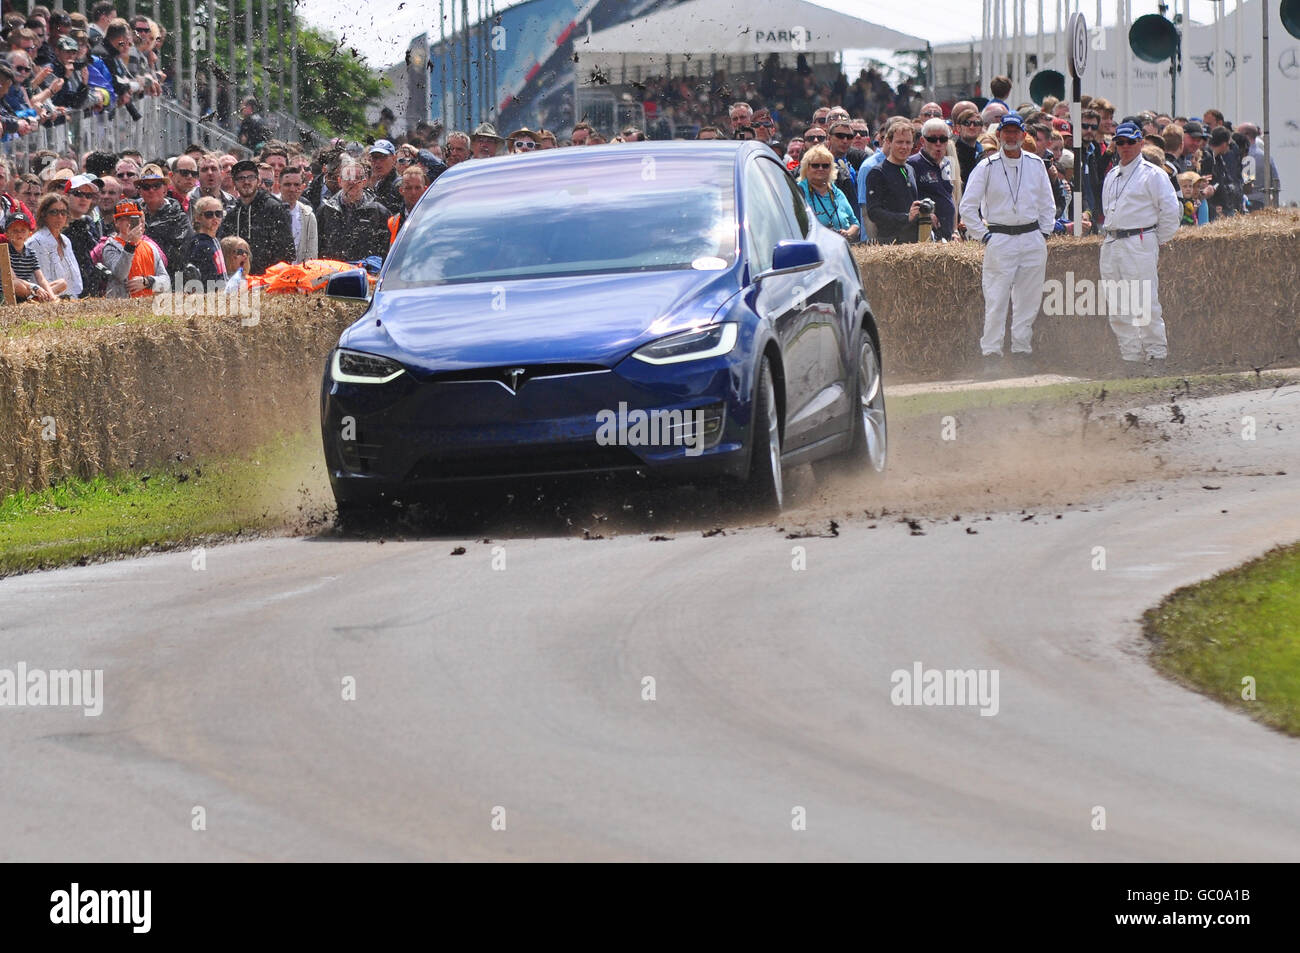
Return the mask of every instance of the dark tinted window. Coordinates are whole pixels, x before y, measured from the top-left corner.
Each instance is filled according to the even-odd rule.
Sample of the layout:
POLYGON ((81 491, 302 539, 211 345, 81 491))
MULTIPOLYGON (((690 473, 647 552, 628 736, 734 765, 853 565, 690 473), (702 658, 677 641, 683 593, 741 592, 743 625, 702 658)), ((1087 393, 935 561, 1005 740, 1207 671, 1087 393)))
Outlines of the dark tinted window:
POLYGON ((778 242, 797 237, 793 232, 793 223, 778 203, 778 198, 759 167, 762 161, 751 161, 746 167, 744 175, 746 223, 750 241, 749 258, 755 273, 765 271, 771 267, 773 250, 778 242))
POLYGON ((536 161, 532 156, 495 166, 491 174, 441 181, 404 230, 383 278, 385 289, 516 278, 676 269, 723 269, 735 261, 737 241, 734 190, 734 167, 731 161, 704 161, 686 156, 619 156, 614 146, 599 165, 536 161))
POLYGON ((802 194, 790 176, 774 162, 762 161, 758 163, 763 173, 781 198, 783 206, 790 214, 801 237, 807 237, 810 227, 810 214, 802 194))

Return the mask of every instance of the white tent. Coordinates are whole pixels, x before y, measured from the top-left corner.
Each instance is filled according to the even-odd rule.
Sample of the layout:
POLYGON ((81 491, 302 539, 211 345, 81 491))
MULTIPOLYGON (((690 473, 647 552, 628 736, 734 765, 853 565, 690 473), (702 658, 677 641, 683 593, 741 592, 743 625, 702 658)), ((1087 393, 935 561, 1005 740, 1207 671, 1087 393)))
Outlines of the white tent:
POLYGON ((925 49, 927 41, 801 0, 766 0, 760 4, 748 0, 693 0, 574 41, 580 69, 595 68, 608 74, 634 69, 654 72, 670 66, 665 72, 680 70, 690 61, 698 63, 710 57, 764 57, 771 53, 783 54, 783 59, 802 53, 818 60, 845 49, 925 49))

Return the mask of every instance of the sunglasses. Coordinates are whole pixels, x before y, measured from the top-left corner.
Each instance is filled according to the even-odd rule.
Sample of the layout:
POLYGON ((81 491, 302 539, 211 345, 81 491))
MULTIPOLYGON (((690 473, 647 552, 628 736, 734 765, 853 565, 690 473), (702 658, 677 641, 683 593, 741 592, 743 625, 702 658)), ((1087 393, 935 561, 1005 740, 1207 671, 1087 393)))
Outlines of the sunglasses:
POLYGON ((81 198, 88 199, 95 199, 98 193, 83 191, 73 191, 71 195, 81 198))
POLYGON ((827 170, 831 168, 831 163, 809 163, 809 168, 812 169, 827 169, 827 170))
POLYGON ((942 114, 941 111, 935 111, 934 110, 922 112, 920 115, 921 118, 941 118, 942 114))
POLYGON ((826 141, 827 137, 823 135, 819 136, 814 135, 812 136, 805 136, 804 141, 812 143, 821 143, 826 141))
POLYGON ((397 165, 408 165, 414 160, 407 156, 400 156, 396 161, 397 165))
POLYGON ((181 169, 177 169, 172 173, 175 175, 190 177, 196 177, 199 173, 195 170, 181 169))
POLYGON ((132 172, 118 172, 117 175, 118 178, 127 179, 134 179, 138 177, 138 173, 132 172))
POLYGON ((221 210, 207 210, 200 213, 201 217, 207 219, 219 219, 224 218, 224 212, 221 210))
POLYGON ((152 34, 150 28, 146 26, 147 27, 135 27, 134 30, 135 33, 143 35, 148 34, 152 34))
POLYGON ((148 181, 146 182, 141 182, 138 187, 140 191, 153 191, 161 189, 165 187, 165 183, 158 181, 148 181))
POLYGON ((237 182, 258 182, 258 175, 251 173, 246 173, 234 177, 233 181, 237 182))
POLYGON ((1099 125, 1095 123, 1082 123, 1080 127, 1084 130, 1097 130, 1099 127, 1099 125))
POLYGON ((12 68, 16 73, 23 74, 32 73, 32 68, 25 66, 13 66, 12 68))
POLYGON ((855 134, 851 132, 847 133, 832 133, 833 137, 842 140, 850 140, 854 138, 855 134))
POLYGON ((939 136, 925 136, 924 139, 933 144, 945 144, 950 141, 950 137, 946 135, 939 136))
POLYGON ((537 148, 537 144, 531 140, 522 139, 514 141, 514 146, 516 149, 533 150, 537 148))
POLYGON ((969 119, 962 122, 961 125, 972 127, 979 127, 983 124, 980 119, 976 118, 977 119, 969 119))

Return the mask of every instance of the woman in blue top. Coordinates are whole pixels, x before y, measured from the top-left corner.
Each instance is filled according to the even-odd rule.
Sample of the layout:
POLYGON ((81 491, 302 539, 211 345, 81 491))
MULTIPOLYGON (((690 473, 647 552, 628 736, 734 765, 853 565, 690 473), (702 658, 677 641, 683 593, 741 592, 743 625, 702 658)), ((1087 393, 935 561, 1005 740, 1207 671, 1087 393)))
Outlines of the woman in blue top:
POLYGON ((800 174, 798 185, 818 221, 834 230, 850 242, 856 241, 860 233, 860 228, 850 204, 842 192, 831 184, 833 156, 825 146, 817 145, 805 151, 801 159, 800 174))

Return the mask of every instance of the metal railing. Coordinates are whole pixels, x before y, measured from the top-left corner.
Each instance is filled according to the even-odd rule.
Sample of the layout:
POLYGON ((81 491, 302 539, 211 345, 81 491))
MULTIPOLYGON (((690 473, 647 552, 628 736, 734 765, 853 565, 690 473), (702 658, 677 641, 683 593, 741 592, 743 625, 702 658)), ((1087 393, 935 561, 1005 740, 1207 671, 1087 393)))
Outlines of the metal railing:
POLYGON ((0 151, 22 171, 30 167, 30 155, 46 149, 61 155, 74 152, 78 158, 86 152, 96 150, 119 153, 133 148, 147 158, 178 154, 195 141, 210 150, 222 150, 239 145, 238 140, 215 124, 200 122, 200 117, 171 100, 150 97, 134 102, 140 119, 133 119, 124 108, 96 113, 69 113, 64 124, 39 127, 29 134, 0 143, 0 151))

